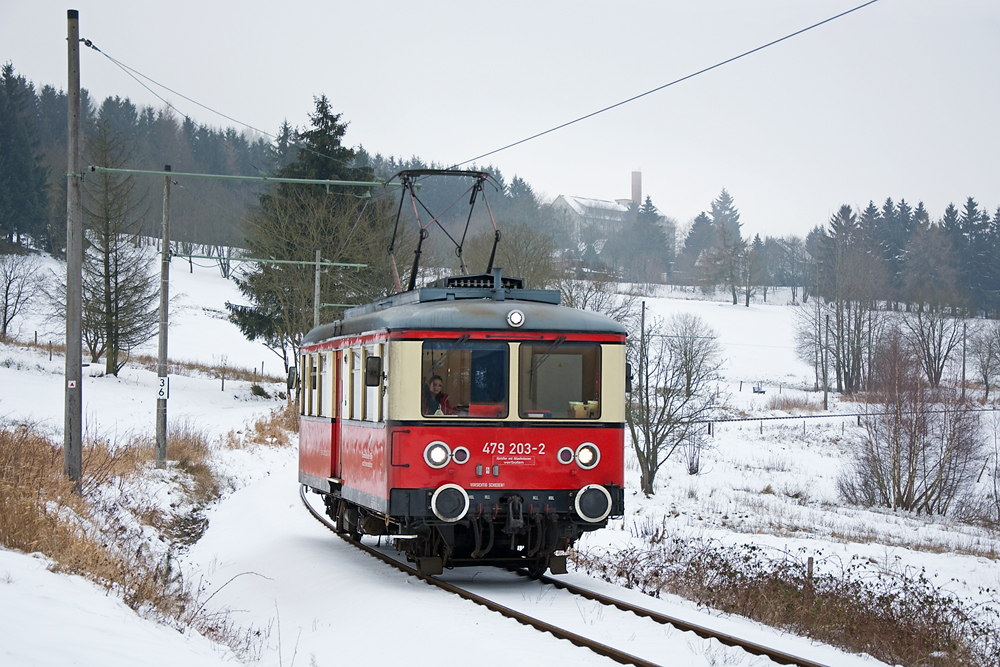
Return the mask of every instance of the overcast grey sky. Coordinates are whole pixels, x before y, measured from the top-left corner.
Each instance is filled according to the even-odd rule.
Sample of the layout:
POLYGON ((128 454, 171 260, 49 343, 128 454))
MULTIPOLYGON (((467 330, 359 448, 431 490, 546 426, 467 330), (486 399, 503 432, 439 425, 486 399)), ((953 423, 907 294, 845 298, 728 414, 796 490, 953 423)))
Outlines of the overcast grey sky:
MULTIPOLYGON (((272 134, 284 120, 305 127, 314 95, 326 94, 349 125, 345 143, 385 154, 451 163, 462 162, 664 84, 862 4, 864 0, 715 0, 643 2, 358 2, 287 0, 283 2, 73 0, 5 0, 0 11, 0 59, 37 84, 66 87, 66 9, 79 9, 81 34, 109 55, 187 97, 272 134)), ((499 166, 508 180, 518 174, 548 198, 568 194, 604 199, 629 198, 631 171, 643 173, 643 191, 663 213, 685 225, 726 188, 741 212, 745 234, 805 234, 814 225, 825 224, 842 203, 863 207, 869 200, 922 201, 936 219, 950 201, 960 206, 970 194, 993 212, 1000 203, 1000 5, 997 0, 881 0, 871 6, 728 65, 481 161, 499 166)), ((82 83, 97 100, 115 94, 158 107, 163 104, 100 53, 82 51, 82 83)), ((184 114, 213 127, 235 125, 177 96, 158 91, 184 114)))

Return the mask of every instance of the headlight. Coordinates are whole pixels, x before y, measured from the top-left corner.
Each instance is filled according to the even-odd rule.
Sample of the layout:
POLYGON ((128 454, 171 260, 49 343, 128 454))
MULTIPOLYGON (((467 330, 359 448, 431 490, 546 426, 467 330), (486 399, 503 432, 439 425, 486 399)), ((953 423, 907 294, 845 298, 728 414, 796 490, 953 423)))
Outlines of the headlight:
POLYGON ((576 450, 575 457, 578 464, 581 468, 588 469, 592 469, 599 463, 600 457, 599 449, 592 443, 587 442, 580 445, 576 450))
POLYGON ((433 468, 442 468, 447 464, 451 456, 451 451, 447 444, 441 441, 435 441, 428 444, 424 451, 424 458, 426 463, 433 468))

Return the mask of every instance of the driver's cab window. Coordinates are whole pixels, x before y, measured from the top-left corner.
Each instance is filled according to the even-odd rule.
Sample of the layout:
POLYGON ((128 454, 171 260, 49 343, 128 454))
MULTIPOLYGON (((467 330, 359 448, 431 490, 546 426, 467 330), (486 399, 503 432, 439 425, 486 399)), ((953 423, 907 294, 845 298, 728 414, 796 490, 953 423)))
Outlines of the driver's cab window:
POLYGON ((508 413, 508 360, 509 348, 507 343, 494 343, 475 341, 462 338, 456 340, 423 342, 421 365, 421 414, 427 417, 505 418, 508 413))
POLYGON ((562 338, 552 341, 533 343, 522 343, 519 348, 519 410, 521 418, 530 419, 546 418, 593 419, 599 418, 601 413, 600 394, 601 347, 595 343, 566 343, 562 338))

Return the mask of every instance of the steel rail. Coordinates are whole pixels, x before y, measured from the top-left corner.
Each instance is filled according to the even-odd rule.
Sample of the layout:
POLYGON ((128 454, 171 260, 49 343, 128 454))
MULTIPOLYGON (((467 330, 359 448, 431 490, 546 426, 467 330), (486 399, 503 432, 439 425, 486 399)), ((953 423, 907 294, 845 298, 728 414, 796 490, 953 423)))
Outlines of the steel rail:
POLYGON ((640 667, 662 667, 662 666, 629 654, 537 619, 431 576, 422 574, 416 569, 396 560, 369 546, 353 540, 347 535, 342 533, 311 505, 306 498, 306 485, 300 485, 300 496, 303 503, 314 518, 330 530, 352 545, 387 564, 405 573, 418 578, 429 584, 481 605, 504 616, 541 631, 547 632, 559 639, 564 639, 577 646, 585 648, 622 664, 640 667))
MULTIPOLYGON (((656 664, 539 620, 431 576, 422 574, 416 569, 394 559, 389 556, 338 531, 325 515, 318 512, 306 499, 306 486, 302 485, 299 490, 302 501, 312 516, 330 530, 357 548, 405 573, 527 625, 543 631, 621 663, 645 667, 661 667, 656 664)), ((703 638, 716 640, 725 645, 742 649, 754 655, 765 657, 777 663, 802 667, 830 667, 827 665, 771 648, 693 623, 621 601, 544 575, 534 577, 523 570, 516 570, 518 574, 558 588, 592 601, 643 617, 664 625, 670 625, 682 631, 689 631, 703 638)))
POLYGON ((740 648, 750 653, 768 658, 775 662, 800 667, 830 667, 824 663, 820 663, 764 646, 732 635, 627 603, 544 575, 533 576, 522 570, 517 570, 518 574, 567 591, 571 593, 602 604, 615 607, 623 611, 627 611, 664 625, 670 625, 684 631, 690 631, 703 638, 716 640, 726 645, 740 648))

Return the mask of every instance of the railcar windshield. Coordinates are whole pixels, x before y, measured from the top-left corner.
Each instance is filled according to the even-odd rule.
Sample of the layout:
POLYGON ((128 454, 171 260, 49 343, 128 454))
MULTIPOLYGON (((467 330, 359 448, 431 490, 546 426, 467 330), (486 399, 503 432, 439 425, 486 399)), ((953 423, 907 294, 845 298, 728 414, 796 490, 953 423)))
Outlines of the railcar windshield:
POLYGON ((422 365, 421 413, 425 416, 442 416, 480 418, 505 418, 508 413, 508 389, 509 347, 507 343, 495 343, 469 340, 465 337, 456 340, 440 341, 427 341, 423 343, 422 365))
POLYGON ((554 341, 521 344, 518 363, 519 373, 519 417, 527 419, 534 418, 595 419, 600 417, 600 384, 601 350, 599 344, 583 343, 566 343, 562 337, 554 341))

